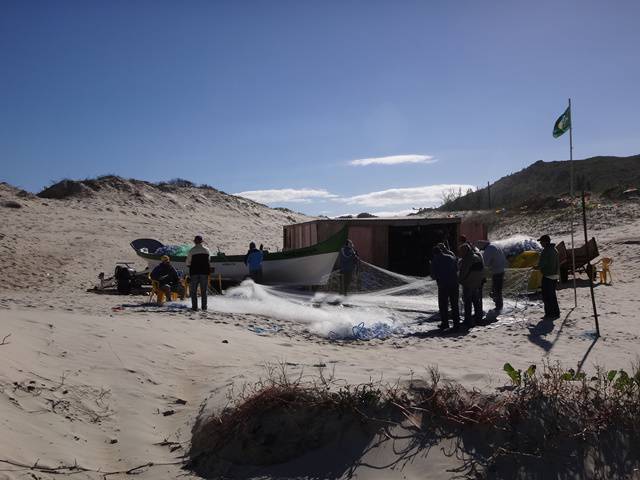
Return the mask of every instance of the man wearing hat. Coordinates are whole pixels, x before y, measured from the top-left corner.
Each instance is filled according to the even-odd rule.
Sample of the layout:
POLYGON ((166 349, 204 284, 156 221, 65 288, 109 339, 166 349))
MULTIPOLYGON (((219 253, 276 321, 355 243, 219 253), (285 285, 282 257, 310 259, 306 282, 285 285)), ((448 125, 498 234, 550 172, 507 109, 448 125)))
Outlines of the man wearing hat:
POLYGON ((555 244, 551 243, 549 235, 544 234, 538 240, 543 248, 539 258, 538 268, 542 275, 542 294, 545 314, 543 319, 556 319, 560 317, 560 312, 556 294, 556 290, 559 278, 559 256, 555 244))
POLYGON ((210 253, 208 249, 202 245, 203 239, 201 235, 196 235, 194 239, 194 245, 188 253, 186 261, 186 264, 189 269, 190 285, 190 290, 192 306, 193 311, 198 311, 197 294, 198 285, 200 287, 201 297, 201 306, 202 310, 207 310, 207 291, 209 276, 211 272, 210 259, 210 253))
POLYGON ((184 289, 180 282, 178 274, 176 270, 171 263, 169 255, 163 255, 161 258, 161 263, 154 268, 151 273, 151 279, 159 282, 160 287, 165 293, 166 300, 171 302, 171 292, 173 291, 178 292, 181 298, 184 298, 184 289))

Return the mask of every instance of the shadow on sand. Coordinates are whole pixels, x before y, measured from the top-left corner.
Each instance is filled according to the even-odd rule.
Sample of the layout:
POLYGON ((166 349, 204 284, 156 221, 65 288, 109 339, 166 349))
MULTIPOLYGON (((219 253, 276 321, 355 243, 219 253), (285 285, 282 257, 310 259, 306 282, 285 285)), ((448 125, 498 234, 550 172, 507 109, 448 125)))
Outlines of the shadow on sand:
POLYGON ((505 428, 483 425, 461 426, 452 422, 434 421, 426 415, 421 421, 408 422, 396 417, 377 421, 370 419, 365 423, 351 424, 335 439, 290 461, 272 465, 240 465, 217 458, 190 464, 190 469, 205 478, 255 479, 260 478, 295 479, 303 478, 311 480, 357 478, 372 470, 378 471, 376 478, 478 478, 533 480, 538 479, 559 479, 598 478, 617 479, 638 478, 636 469, 640 466, 640 435, 626 431, 622 425, 612 425, 596 438, 571 439, 558 436, 550 439, 540 427, 539 419, 530 416, 515 422, 505 428))
MULTIPOLYGON (((589 288, 590 283, 588 279, 577 278, 576 281, 576 288, 589 288)), ((566 282, 558 283, 557 290, 573 289, 573 281, 572 279, 566 282)), ((599 282, 594 281, 594 288, 601 284, 597 283, 599 282)))

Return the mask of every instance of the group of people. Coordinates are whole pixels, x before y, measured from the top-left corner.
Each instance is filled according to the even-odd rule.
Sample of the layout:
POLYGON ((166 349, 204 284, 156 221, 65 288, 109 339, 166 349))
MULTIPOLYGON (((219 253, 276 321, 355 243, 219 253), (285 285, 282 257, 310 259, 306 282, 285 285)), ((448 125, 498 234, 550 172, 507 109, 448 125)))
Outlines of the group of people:
MULTIPOLYGON (((483 288, 486 281, 485 268, 489 271, 491 278, 491 290, 490 294, 495 306, 494 311, 498 314, 503 308, 503 292, 504 274, 508 264, 505 254, 499 246, 484 240, 471 244, 462 236, 457 255, 450 250, 444 242, 438 243, 433 249, 433 255, 431 263, 431 275, 438 284, 438 302, 440 318, 439 329, 450 329, 449 318, 451 318, 454 330, 460 330, 459 289, 462 285, 464 316, 463 326, 468 329, 483 320, 483 288)), ((544 319, 556 319, 560 314, 556 293, 557 284, 559 279, 559 265, 558 252, 547 234, 538 239, 543 248, 539 258, 538 268, 542 275, 542 292, 545 315, 544 319)))
POLYGON ((462 290, 464 313, 464 328, 470 328, 483 320, 483 288, 485 281, 485 267, 490 269, 492 277, 492 289, 491 296, 495 304, 495 309, 498 313, 503 307, 502 289, 504 273, 507 263, 505 255, 499 247, 488 242, 478 242, 477 247, 482 248, 482 252, 472 244, 465 241, 458 248, 459 257, 447 247, 445 243, 440 243, 433 247, 433 255, 431 263, 431 275, 438 284, 438 302, 440 317, 440 329, 449 329, 449 305, 451 309, 451 317, 454 330, 458 330, 460 326, 459 297, 459 289, 462 285, 462 290))
MULTIPOLYGON (((201 299, 201 309, 206 311, 209 280, 213 269, 210 263, 210 252, 207 247, 203 245, 203 237, 197 234, 193 240, 194 245, 187 254, 186 263, 188 274, 192 307, 193 312, 198 310, 197 293, 199 287, 201 299)), ((180 280, 180 276, 167 255, 162 255, 160 263, 151 271, 151 279, 159 283, 159 287, 164 293, 166 298, 170 301, 172 292, 177 292, 182 300, 185 296, 185 289, 180 280)), ((258 249, 252 241, 243 261, 248 268, 250 277, 257 283, 262 283, 262 264, 264 257, 263 245, 258 249)))
MULTIPOLYGON (((483 240, 471 244, 463 236, 456 256, 443 241, 432 248, 431 275, 438 285, 438 303, 440 318, 439 329, 450 329, 449 318, 451 318, 454 331, 461 327, 459 305, 460 285, 462 289, 464 321, 463 326, 468 329, 483 320, 483 289, 485 282, 485 269, 489 270, 492 282, 490 295, 495 305, 494 312, 499 313, 503 307, 503 291, 504 273, 508 264, 505 254, 499 246, 483 240)), ((554 319, 560 316, 556 292, 559 276, 559 263, 558 252, 547 234, 538 239, 543 248, 539 258, 538 268, 542 275, 542 294, 544 305, 545 319, 554 319)), ((212 270, 209 251, 203 244, 203 236, 197 235, 194 239, 194 245, 188 253, 186 262, 190 284, 192 310, 198 311, 197 291, 200 287, 202 310, 207 310, 207 293, 209 280, 212 270)), ((158 282, 161 289, 170 301, 172 292, 177 292, 183 300, 185 292, 178 273, 171 263, 169 256, 163 255, 160 262, 151 273, 151 279, 158 282)), ((347 240, 339 254, 339 265, 341 276, 340 292, 346 296, 355 272, 357 272, 360 260, 351 240, 347 240)), ((262 283, 262 264, 264 257, 263 245, 258 248, 252 241, 243 262, 248 266, 249 276, 257 283, 262 283)))

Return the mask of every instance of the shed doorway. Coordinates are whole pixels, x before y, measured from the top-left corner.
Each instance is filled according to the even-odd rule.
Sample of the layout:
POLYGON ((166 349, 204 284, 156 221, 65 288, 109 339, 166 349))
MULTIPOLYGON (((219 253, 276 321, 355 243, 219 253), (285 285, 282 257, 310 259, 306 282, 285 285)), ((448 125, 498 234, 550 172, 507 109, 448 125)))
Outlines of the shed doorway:
POLYGON ((389 226, 389 270, 406 275, 417 276, 426 276, 430 274, 430 262, 432 255, 432 248, 440 242, 444 242, 455 245, 455 228, 434 228, 433 226, 416 225, 412 226, 389 226))

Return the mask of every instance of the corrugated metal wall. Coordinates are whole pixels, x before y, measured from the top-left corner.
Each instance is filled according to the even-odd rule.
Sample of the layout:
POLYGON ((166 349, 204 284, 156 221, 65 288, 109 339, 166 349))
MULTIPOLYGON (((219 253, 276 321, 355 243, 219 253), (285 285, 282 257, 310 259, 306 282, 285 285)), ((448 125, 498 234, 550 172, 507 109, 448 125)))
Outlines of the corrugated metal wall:
POLYGON ((464 220, 460 225, 460 234, 465 236, 469 242, 473 242, 477 240, 487 240, 487 227, 483 223, 471 220, 464 220))

